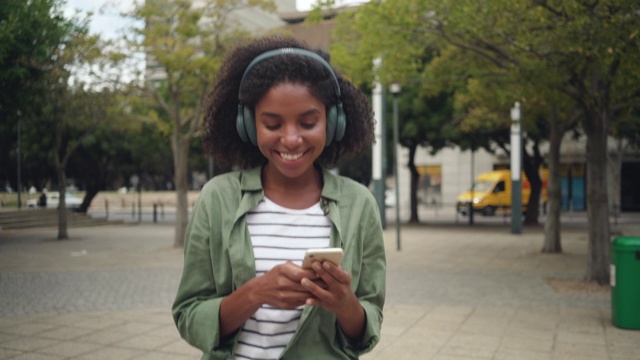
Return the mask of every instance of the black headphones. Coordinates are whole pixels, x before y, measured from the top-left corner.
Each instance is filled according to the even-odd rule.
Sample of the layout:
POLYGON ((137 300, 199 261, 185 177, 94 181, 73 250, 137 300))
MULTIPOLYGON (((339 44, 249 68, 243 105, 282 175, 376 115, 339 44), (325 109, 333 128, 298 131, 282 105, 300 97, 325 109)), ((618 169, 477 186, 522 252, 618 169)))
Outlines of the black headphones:
MULTIPOLYGON (((295 48, 282 48, 276 50, 268 51, 256 57, 247 67, 241 79, 239 88, 241 88, 246 76, 255 65, 264 60, 272 57, 287 54, 292 54, 305 56, 316 60, 328 70, 334 82, 337 100, 336 104, 328 107, 327 112, 327 127, 326 146, 329 146, 333 140, 340 141, 344 135, 346 124, 346 118, 340 98, 341 92, 337 78, 331 66, 319 55, 313 52, 307 50, 295 48)), ((238 110, 236 122, 236 128, 239 136, 245 142, 250 141, 252 144, 257 146, 257 137, 254 117, 251 109, 243 105, 239 99, 238 104, 238 110)))

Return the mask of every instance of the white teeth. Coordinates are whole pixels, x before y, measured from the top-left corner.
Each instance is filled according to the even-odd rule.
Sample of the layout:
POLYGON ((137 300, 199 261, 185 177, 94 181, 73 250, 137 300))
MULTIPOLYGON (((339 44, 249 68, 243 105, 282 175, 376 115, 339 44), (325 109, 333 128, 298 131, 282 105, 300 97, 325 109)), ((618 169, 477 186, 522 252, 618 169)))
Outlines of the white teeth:
POLYGON ((294 161, 302 157, 303 153, 291 154, 284 153, 280 153, 280 155, 284 160, 289 161, 294 161))

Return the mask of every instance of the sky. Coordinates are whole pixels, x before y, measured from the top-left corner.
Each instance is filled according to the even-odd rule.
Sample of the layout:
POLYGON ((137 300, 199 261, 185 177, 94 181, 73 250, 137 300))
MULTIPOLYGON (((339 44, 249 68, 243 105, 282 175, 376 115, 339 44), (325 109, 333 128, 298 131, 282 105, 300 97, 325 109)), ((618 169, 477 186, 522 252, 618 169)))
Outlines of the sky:
MULTIPOLYGON (((119 32, 127 26, 127 21, 118 15, 122 12, 125 12, 131 8, 133 0, 68 0, 65 9, 65 14, 70 15, 74 13, 76 8, 84 12, 91 11, 93 14, 90 26, 91 31, 95 33, 99 33, 107 38, 114 38, 118 36, 119 32), (99 11, 105 6, 104 12, 99 11)), ((317 0, 296 0, 296 6, 299 11, 305 11, 310 9, 317 0)), ((337 5, 342 5, 366 2, 366 0, 336 0, 337 5)))

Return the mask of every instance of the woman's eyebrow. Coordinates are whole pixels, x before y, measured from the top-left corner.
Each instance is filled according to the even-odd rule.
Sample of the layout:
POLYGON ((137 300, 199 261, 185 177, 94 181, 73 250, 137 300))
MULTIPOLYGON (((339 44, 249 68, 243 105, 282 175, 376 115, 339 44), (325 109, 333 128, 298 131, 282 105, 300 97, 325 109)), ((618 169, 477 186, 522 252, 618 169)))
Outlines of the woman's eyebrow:
POLYGON ((280 114, 264 111, 260 113, 260 116, 264 116, 276 118, 280 118, 281 116, 280 114))
MULTIPOLYGON (((268 111, 264 111, 259 114, 260 116, 264 116, 276 118, 281 118, 282 116, 281 114, 269 112, 268 111)), ((319 110, 315 108, 312 108, 300 114, 299 117, 302 117, 314 114, 319 112, 319 110)))
POLYGON ((304 112, 301 114, 299 115, 301 116, 305 116, 314 114, 319 112, 320 111, 316 108, 313 108, 309 110, 304 112))

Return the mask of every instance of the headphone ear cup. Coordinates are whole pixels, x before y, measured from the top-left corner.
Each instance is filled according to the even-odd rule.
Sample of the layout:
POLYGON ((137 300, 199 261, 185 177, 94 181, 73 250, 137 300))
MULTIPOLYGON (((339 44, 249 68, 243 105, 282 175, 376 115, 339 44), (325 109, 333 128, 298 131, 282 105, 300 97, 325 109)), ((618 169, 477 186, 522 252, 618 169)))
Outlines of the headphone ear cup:
POLYGON ((337 110, 335 106, 331 106, 327 108, 326 119, 327 122, 326 139, 325 147, 329 146, 332 142, 335 137, 337 118, 337 110))
POLYGON ((244 142, 248 142, 249 140, 247 136, 245 127, 244 122, 244 106, 239 104, 238 107, 236 122, 236 129, 239 136, 244 142))
POLYGON ((243 105, 243 111, 244 127, 248 138, 251 143, 255 146, 257 146, 257 136, 255 122, 253 117, 253 113, 251 109, 243 105))
POLYGON ((346 128, 346 115, 344 112, 343 107, 341 102, 340 102, 335 106, 336 110, 336 119, 335 140, 337 141, 341 141, 344 136, 346 128))

